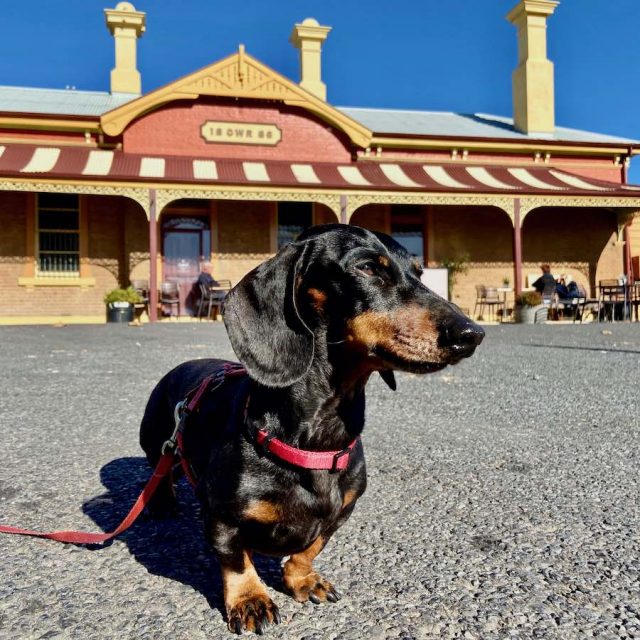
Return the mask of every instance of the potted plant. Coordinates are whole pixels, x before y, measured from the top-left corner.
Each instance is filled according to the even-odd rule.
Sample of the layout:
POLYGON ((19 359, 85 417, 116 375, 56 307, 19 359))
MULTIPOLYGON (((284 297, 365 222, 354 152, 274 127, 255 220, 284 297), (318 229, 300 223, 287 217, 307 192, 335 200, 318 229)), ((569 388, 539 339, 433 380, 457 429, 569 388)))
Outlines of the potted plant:
POLYGON ((515 323, 516 322, 533 324, 535 322, 536 312, 545 306, 542 303, 542 297, 540 293, 536 291, 525 291, 515 297, 514 316, 515 323))
POLYGON ((107 309, 107 322, 131 322, 134 318, 134 305, 143 301, 139 293, 132 287, 130 286, 126 288, 117 288, 110 291, 105 294, 104 299, 107 309))

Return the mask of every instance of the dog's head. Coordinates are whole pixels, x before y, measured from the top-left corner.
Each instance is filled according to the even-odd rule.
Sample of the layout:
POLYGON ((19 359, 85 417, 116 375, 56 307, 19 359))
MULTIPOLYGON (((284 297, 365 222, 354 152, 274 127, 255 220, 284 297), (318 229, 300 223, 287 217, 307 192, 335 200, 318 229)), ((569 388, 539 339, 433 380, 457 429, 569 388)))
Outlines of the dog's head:
POLYGON ((420 373, 434 372, 471 355, 484 336, 483 330, 471 321, 456 307, 428 289, 420 281, 422 266, 389 236, 348 225, 335 224, 313 227, 302 234, 297 241, 282 248, 276 256, 262 264, 245 276, 228 295, 223 310, 225 324, 234 350, 253 378, 267 386, 287 386, 304 375, 313 361, 317 341, 322 340, 328 345, 339 344, 352 358, 381 373, 398 370, 420 373))

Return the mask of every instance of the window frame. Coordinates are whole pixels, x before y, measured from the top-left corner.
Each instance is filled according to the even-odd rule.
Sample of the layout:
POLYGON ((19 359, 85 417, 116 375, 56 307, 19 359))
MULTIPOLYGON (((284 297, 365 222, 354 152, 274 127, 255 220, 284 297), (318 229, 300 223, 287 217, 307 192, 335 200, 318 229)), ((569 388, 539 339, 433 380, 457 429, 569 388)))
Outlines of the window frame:
POLYGON ((82 257, 81 246, 81 234, 82 230, 81 213, 81 196, 78 194, 54 194, 46 193, 47 196, 56 195, 75 196, 77 200, 76 204, 76 208, 66 207, 59 207, 41 206, 40 200, 43 193, 36 193, 35 202, 35 244, 34 248, 35 258, 35 274, 36 278, 53 278, 76 279, 80 278, 81 272, 81 261, 82 257), (53 228, 41 229, 40 224, 40 215, 42 211, 73 212, 77 212, 77 228, 73 229, 59 229, 53 228), (77 250, 59 251, 54 250, 48 251, 44 251, 40 249, 41 239, 41 233, 46 232, 64 235, 74 235, 77 239, 77 250), (77 255, 77 269, 68 271, 52 269, 48 270, 41 268, 42 260, 41 253, 66 255, 73 254, 77 255))
POLYGON ((28 191, 24 212, 25 218, 25 259, 22 275, 18 277, 18 286, 32 290, 38 287, 78 287, 85 289, 96 286, 96 279, 92 276, 88 256, 89 247, 87 197, 81 193, 70 191, 28 191), (38 197, 39 193, 58 193, 77 196, 79 209, 79 272, 48 272, 39 270, 39 232, 38 197), (60 276, 64 273, 72 275, 60 276))

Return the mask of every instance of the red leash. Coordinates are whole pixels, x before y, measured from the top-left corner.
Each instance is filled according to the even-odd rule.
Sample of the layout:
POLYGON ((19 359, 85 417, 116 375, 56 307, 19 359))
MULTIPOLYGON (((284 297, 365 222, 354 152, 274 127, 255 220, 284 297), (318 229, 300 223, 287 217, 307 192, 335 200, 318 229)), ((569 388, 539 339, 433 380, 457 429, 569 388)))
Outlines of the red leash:
POLYGON ((152 476, 128 514, 118 527, 112 533, 88 533, 77 531, 67 531, 41 532, 9 526, 0 525, 0 533, 15 534, 32 536, 55 540, 61 542, 77 544, 96 544, 106 542, 129 528, 148 504, 160 481, 171 470, 176 451, 172 451, 164 454, 158 463, 152 476))
MULTIPOLYGON (((234 363, 225 363, 220 369, 203 380, 199 386, 188 393, 186 397, 176 405, 174 412, 175 428, 172 435, 162 446, 161 457, 150 479, 126 517, 116 529, 109 533, 89 533, 74 531, 41 532, 4 525, 0 525, 0 533, 34 536, 74 544, 96 544, 106 542, 128 529, 149 503, 161 480, 171 471, 175 458, 179 458, 186 476, 192 485, 196 484, 192 470, 182 451, 183 431, 187 417, 196 410, 206 390, 213 391, 223 384, 226 378, 246 374, 244 367, 234 363)), ((338 451, 307 451, 293 447, 281 441, 262 429, 252 428, 252 436, 257 446, 262 447, 263 451, 297 467, 335 472, 347 468, 351 455, 360 439, 358 435, 345 449, 338 451)))
POLYGON ((0 533, 23 535, 44 538, 66 543, 79 544, 98 544, 108 541, 126 530, 133 524, 140 514, 149 503, 160 482, 171 470, 175 459, 179 454, 188 479, 193 483, 189 467, 181 453, 182 430, 187 415, 196 409, 204 393, 210 385, 212 390, 223 384, 226 377, 240 375, 246 373, 245 369, 239 365, 226 364, 212 375, 205 378, 199 387, 188 393, 186 398, 176 406, 175 414, 176 418, 176 426, 170 439, 163 444, 161 457, 150 479, 131 509, 119 526, 113 531, 109 533, 89 533, 77 531, 66 531, 42 532, 5 525, 0 525, 0 533))

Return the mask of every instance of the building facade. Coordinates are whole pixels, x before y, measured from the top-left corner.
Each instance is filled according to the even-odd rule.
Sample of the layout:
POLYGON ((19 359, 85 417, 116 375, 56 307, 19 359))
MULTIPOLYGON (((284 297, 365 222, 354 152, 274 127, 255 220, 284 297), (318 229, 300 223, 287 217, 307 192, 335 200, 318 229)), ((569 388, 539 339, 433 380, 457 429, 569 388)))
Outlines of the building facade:
MULTIPOLYGON (((242 46, 230 56, 149 93, 140 94, 140 77, 135 64, 136 40, 145 29, 145 15, 126 2, 104 13, 115 40, 116 60, 109 93, 0 87, 0 281, 4 294, 0 299, 0 323, 39 322, 105 322, 104 293, 142 278, 154 292, 163 280, 179 283, 183 313, 190 314, 189 292, 203 260, 212 260, 214 276, 235 282, 309 225, 336 222, 354 224, 393 235, 429 267, 456 262, 467 268, 456 280, 452 300, 472 311, 476 284, 498 285, 507 279, 518 292, 542 262, 552 263, 554 271, 568 273, 593 293, 598 280, 622 275, 637 279, 640 252, 640 187, 626 184, 626 166, 636 151, 634 141, 556 127, 553 115, 553 68, 547 59, 543 27, 557 4, 554 0, 521 0, 507 18, 519 29, 520 59, 514 75, 514 119, 495 116, 335 107, 328 103, 321 77, 321 49, 329 30, 310 18, 295 26, 290 40, 300 52, 301 82, 288 80, 247 53, 242 46)), ((151 304, 149 318, 155 321, 160 311, 151 304)))

